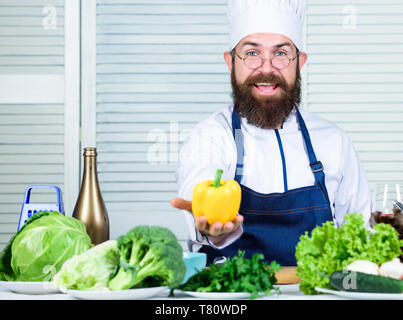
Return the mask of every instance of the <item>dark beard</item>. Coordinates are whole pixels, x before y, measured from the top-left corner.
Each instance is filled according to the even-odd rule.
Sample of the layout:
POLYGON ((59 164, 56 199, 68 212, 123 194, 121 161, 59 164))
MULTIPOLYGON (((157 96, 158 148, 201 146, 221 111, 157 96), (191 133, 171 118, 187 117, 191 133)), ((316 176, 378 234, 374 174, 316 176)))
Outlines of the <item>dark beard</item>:
POLYGON ((288 117, 294 108, 299 106, 301 98, 301 79, 298 64, 295 83, 291 86, 287 84, 285 80, 273 74, 261 74, 252 77, 248 77, 243 84, 237 84, 235 77, 235 68, 231 73, 232 95, 234 102, 234 109, 241 117, 245 117, 249 124, 265 129, 274 129, 280 127, 288 117), (281 95, 275 98, 270 96, 264 99, 257 99, 252 93, 254 83, 265 82, 274 84, 278 86, 277 90, 281 90, 281 95))

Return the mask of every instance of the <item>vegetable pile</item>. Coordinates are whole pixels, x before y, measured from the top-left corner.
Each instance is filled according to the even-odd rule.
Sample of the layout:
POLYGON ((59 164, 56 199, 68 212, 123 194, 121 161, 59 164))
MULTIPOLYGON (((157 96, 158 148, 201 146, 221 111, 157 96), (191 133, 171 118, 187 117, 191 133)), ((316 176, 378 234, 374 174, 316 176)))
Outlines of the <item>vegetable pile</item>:
POLYGON ((332 273, 329 278, 330 284, 334 289, 342 291, 355 292, 384 293, 403 293, 403 263, 400 262, 399 258, 394 258, 393 260, 386 262, 379 266, 375 263, 367 260, 357 260, 349 264, 343 270, 339 270, 332 273))
POLYGON ((111 240, 96 246, 90 250, 67 261, 54 279, 55 285, 63 291, 68 289, 89 290, 121 290, 133 288, 139 288, 161 286, 178 287, 184 278, 186 269, 183 259, 182 247, 171 230, 157 226, 136 226, 116 240, 111 240))
POLYGON ((66 260, 89 249, 92 245, 84 224, 80 221, 57 212, 40 211, 27 220, 23 227, 13 236, 2 252, 0 259, 0 280, 11 281, 51 281, 56 272, 58 272, 66 260))
POLYGON ((361 259, 370 261, 379 265, 398 257, 402 254, 401 248, 403 245, 403 241, 399 240, 399 236, 396 230, 390 225, 380 223, 374 226, 374 232, 373 233, 364 227, 364 222, 361 214, 352 213, 345 216, 346 223, 338 229, 335 228, 333 222, 329 221, 313 229, 310 237, 308 232, 301 236, 299 242, 296 247, 297 269, 297 275, 301 277, 300 288, 305 294, 317 294, 315 287, 330 288, 329 277, 334 271, 342 270, 353 261, 361 259))
POLYGON ((250 259, 244 258, 245 252, 240 250, 237 256, 227 259, 222 265, 213 264, 194 275, 184 284, 179 289, 186 291, 209 292, 251 292, 250 299, 254 299, 258 297, 259 293, 264 293, 271 295, 273 290, 279 290, 273 286, 276 282, 275 272, 280 269, 280 265, 273 261, 269 266, 266 262, 262 254, 256 253, 250 259))

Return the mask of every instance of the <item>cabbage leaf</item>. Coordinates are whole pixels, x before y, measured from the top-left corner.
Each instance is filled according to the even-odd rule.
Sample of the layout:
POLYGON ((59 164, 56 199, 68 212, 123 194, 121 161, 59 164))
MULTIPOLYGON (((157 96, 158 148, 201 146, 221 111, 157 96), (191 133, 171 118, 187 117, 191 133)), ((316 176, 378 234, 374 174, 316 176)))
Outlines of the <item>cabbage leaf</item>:
POLYGON ((65 291, 69 289, 78 290, 94 290, 98 291, 109 290, 107 287, 108 282, 115 272, 118 266, 120 256, 116 240, 109 240, 94 247, 87 251, 73 257, 66 261, 60 271, 53 277, 53 282, 61 291, 65 291))

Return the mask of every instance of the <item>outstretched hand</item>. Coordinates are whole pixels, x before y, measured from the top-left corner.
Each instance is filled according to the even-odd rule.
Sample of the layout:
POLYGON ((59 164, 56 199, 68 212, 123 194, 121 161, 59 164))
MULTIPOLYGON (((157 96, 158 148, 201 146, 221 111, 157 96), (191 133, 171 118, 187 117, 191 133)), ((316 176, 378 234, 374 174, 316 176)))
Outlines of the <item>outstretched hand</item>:
MULTIPOLYGON (((212 225, 208 224, 205 216, 195 217, 195 226, 198 231, 204 234, 206 234, 216 238, 213 242, 219 242, 221 238, 225 237, 227 234, 232 232, 239 228, 243 222, 243 216, 238 214, 235 219, 224 224, 220 222, 216 222, 212 225)), ((192 202, 185 200, 181 198, 173 198, 170 203, 174 207, 181 210, 185 210, 192 214, 192 202)))

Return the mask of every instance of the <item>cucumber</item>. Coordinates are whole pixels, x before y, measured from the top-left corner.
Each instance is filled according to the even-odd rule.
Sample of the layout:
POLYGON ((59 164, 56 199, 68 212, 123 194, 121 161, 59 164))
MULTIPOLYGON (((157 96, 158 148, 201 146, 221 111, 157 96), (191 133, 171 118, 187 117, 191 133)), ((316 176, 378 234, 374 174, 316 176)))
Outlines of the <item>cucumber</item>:
POLYGON ((330 279, 330 285, 337 290, 353 292, 381 293, 403 293, 403 280, 400 280, 392 278, 381 276, 352 271, 345 271, 336 271, 331 274, 330 279))

